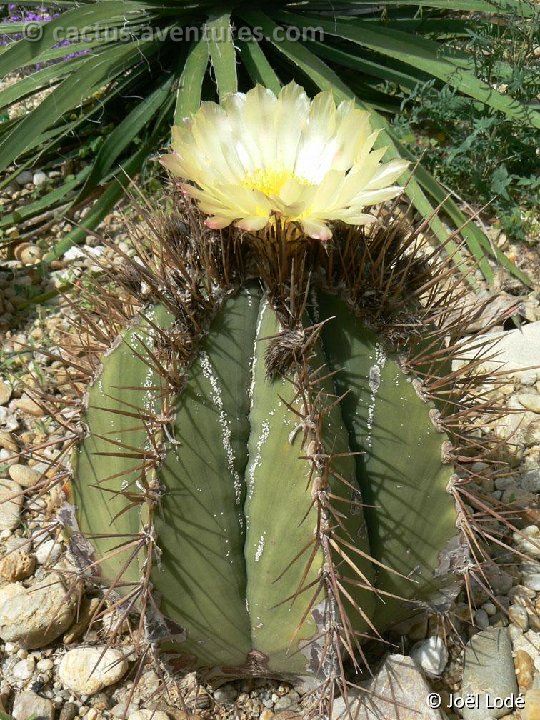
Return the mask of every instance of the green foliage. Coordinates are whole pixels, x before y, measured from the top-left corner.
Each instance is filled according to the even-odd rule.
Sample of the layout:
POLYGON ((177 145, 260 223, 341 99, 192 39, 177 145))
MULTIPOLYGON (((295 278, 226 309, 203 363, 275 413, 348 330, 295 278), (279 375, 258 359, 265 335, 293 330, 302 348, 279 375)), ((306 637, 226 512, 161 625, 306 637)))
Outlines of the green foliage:
MULTIPOLYGON (((0 93, 0 112, 9 112, 14 103, 52 86, 53 90, 30 114, 13 117, 0 124, 0 170, 10 169, 1 185, 5 186, 23 169, 37 166, 55 158, 83 154, 91 161, 90 170, 77 175, 72 183, 33 202, 25 210, 26 217, 43 212, 44 205, 53 210, 67 201, 71 209, 92 201, 94 205, 81 224, 51 250, 45 262, 61 255, 73 243, 83 240, 86 229, 95 227, 121 197, 130 178, 140 172, 146 160, 167 143, 171 124, 196 110, 201 98, 213 99, 237 88, 244 91, 258 81, 274 89, 294 78, 312 93, 331 86, 338 97, 356 97, 359 103, 372 108, 374 125, 383 129, 379 141, 390 145, 389 156, 405 152, 387 122, 418 84, 433 79, 435 88, 448 84, 454 91, 529 127, 540 127, 540 114, 517 94, 515 98, 494 88, 490 77, 479 74, 474 59, 455 45, 468 33, 467 13, 475 13, 473 27, 490 33, 501 24, 530 23, 535 7, 524 0, 463 0, 448 10, 448 3, 437 0, 412 4, 386 0, 376 4, 359 1, 289 3, 284 1, 227 3, 143 0, 102 0, 81 4, 73 0, 59 0, 50 7, 64 14, 43 25, 40 40, 21 39, 0 52, 0 73, 25 72, 25 78, 0 93), (62 28, 69 28, 70 54, 84 51, 88 54, 65 58, 66 47, 56 47, 62 28), (101 145, 93 140, 100 126, 115 127, 101 145), (221 31, 234 28, 232 35, 221 31)), ((443 202, 444 210, 458 228, 467 220, 425 168, 418 168, 406 190, 441 242, 449 238, 444 224, 433 216, 433 207, 443 202)), ((461 231, 482 271, 489 280, 493 274, 487 259, 494 252, 481 230, 470 225, 461 231)), ((497 65, 497 71, 512 71, 505 59, 497 65)), ((41 5, 37 0, 21 0, 20 5, 30 7, 41 5)), ((525 279, 511 264, 510 269, 525 279)))
MULTIPOLYGON (((477 208, 486 206, 487 217, 495 217, 506 234, 518 240, 525 240, 530 237, 538 202, 540 183, 538 149, 540 145, 540 130, 524 123, 512 121, 490 106, 475 103, 459 94, 449 85, 439 88, 432 80, 416 87, 403 105, 404 113, 397 117, 394 126, 396 133, 401 139, 445 187, 455 190, 461 198, 477 208)), ((520 21, 496 28, 471 31, 464 47, 474 59, 476 72, 479 77, 532 108, 537 108, 540 91, 540 75, 537 58, 540 18, 536 16, 528 22, 520 21)))

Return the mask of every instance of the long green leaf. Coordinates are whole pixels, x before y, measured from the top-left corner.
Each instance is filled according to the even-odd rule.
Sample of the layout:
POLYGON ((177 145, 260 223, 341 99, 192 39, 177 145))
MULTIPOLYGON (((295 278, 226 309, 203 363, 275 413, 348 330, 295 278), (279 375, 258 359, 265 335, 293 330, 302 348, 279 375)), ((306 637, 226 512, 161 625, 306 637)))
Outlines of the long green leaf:
POLYGON ((99 88, 105 82, 121 74, 134 62, 144 56, 144 52, 156 47, 156 42, 150 41, 145 43, 120 45, 97 58, 88 58, 80 67, 78 71, 64 80, 33 112, 26 116, 0 144, 0 170, 4 168, 28 148, 32 139, 41 133, 66 112, 74 108, 99 88))
POLYGON ((232 31, 230 19, 230 14, 226 13, 214 19, 210 19, 206 24, 205 29, 207 36, 211 63, 214 71, 220 99, 229 94, 237 91, 236 54, 232 38, 232 31))
POLYGON ((99 184, 121 154, 136 137, 143 128, 147 126, 162 107, 170 94, 173 78, 169 77, 132 110, 110 134, 101 147, 93 163, 91 172, 75 202, 79 202, 94 188, 99 184))
POLYGON ((41 38, 33 42, 24 38, 15 43, 0 55, 0 76, 4 76, 25 66, 34 64, 39 61, 41 54, 58 43, 59 38, 58 33, 64 32, 66 27, 75 30, 80 30, 96 25, 106 25, 115 19, 121 20, 127 18, 130 13, 142 13, 145 9, 145 4, 136 2, 132 0, 108 0, 104 2, 99 2, 83 5, 64 13, 59 17, 44 24, 41 38))
POLYGON ((252 80, 255 84, 259 83, 270 89, 275 94, 279 93, 281 86, 280 80, 264 54, 258 42, 253 38, 249 40, 237 40, 241 58, 252 80))
POLYGON ((185 66, 180 78, 176 99, 176 106, 174 120, 175 124, 179 124, 184 118, 188 117, 198 109, 201 101, 202 84, 206 71, 209 59, 209 52, 207 43, 202 39, 193 45, 188 55, 185 66))
POLYGON ((513 98, 502 94, 475 76, 472 72, 461 66, 461 61, 444 55, 440 45, 434 41, 383 27, 377 28, 369 23, 356 24, 325 20, 320 18, 311 18, 280 11, 274 15, 287 23, 306 28, 315 26, 320 27, 328 34, 346 39, 424 71, 457 89, 469 96, 516 120, 526 122, 535 127, 540 128, 540 113, 534 111, 513 98))

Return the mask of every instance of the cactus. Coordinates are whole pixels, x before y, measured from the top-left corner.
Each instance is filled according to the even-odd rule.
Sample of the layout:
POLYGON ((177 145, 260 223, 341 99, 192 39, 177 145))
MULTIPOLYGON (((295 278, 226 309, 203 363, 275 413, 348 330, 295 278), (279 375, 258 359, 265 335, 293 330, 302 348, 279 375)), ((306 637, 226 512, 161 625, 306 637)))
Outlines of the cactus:
POLYGON ((98 292, 92 291, 93 311, 85 313, 90 383, 82 412, 83 432, 74 452, 69 503, 75 507, 76 522, 64 507, 72 549, 87 577, 94 574, 105 587, 108 602, 126 614, 137 612, 145 641, 178 653, 184 668, 206 669, 209 677, 269 676, 287 678, 309 674, 319 677, 328 699, 330 684, 341 682, 346 658, 359 662, 366 640, 379 638, 399 620, 422 609, 445 613, 459 587, 459 575, 474 568, 482 540, 469 544, 475 502, 468 492, 472 462, 490 451, 489 439, 465 439, 486 405, 478 402, 476 387, 484 381, 467 366, 452 371, 449 364, 462 348, 457 336, 464 317, 450 301, 464 291, 460 281, 451 280, 449 260, 440 253, 428 257, 420 228, 408 227, 391 207, 372 229, 340 227, 326 249, 317 240, 298 242, 273 228, 261 239, 232 228, 221 232, 205 229, 191 202, 178 198, 179 209, 149 223, 156 237, 136 237, 137 262, 127 259, 120 275, 105 268, 98 292))

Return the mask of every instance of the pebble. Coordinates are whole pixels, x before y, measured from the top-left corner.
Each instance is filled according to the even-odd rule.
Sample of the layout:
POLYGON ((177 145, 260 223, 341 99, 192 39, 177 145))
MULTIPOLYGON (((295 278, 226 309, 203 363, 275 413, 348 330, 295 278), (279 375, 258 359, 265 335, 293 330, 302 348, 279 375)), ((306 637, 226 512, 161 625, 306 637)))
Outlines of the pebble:
POLYGON ((142 709, 129 713, 128 720, 170 720, 169 716, 165 712, 157 710, 146 709, 142 709))
POLYGON ((15 181, 21 186, 34 182, 33 181, 34 174, 31 171, 25 170, 15 177, 15 181))
POLYGON ((51 538, 50 540, 41 541, 35 548, 35 556, 38 564, 48 566, 53 565, 60 557, 62 550, 62 545, 51 538))
POLYGON ((519 605, 511 605, 508 611, 508 614, 510 622, 517 626, 524 632, 528 631, 529 625, 528 614, 524 607, 519 605))
POLYGON ((522 581, 524 586, 533 591, 538 592, 540 591, 540 573, 529 573, 523 575, 522 581))
POLYGON ((59 573, 52 573, 26 588, 21 583, 12 583, 0 588, 0 638, 12 642, 19 642, 21 646, 29 649, 42 647, 54 640, 69 627, 75 617, 76 601, 73 593, 69 594, 59 573))
POLYGON ((121 652, 101 645, 100 647, 90 647, 78 648, 68 651, 63 657, 58 669, 58 677, 64 687, 78 693, 82 693, 90 695, 118 682, 128 670, 128 663, 121 652))
POLYGON ((12 673, 13 677, 19 680, 27 680, 32 677, 34 671, 35 665, 35 661, 33 657, 29 657, 20 661, 13 666, 12 673))
POLYGON ((63 704, 60 711, 59 720, 74 720, 77 714, 77 706, 72 702, 68 702, 63 704))
POLYGON ((442 720, 443 716, 440 710, 428 707, 426 699, 431 691, 426 681, 416 666, 412 658, 400 655, 389 655, 375 678, 367 685, 368 692, 359 693, 352 688, 349 693, 349 708, 346 707, 344 699, 340 697, 333 703, 332 720, 350 720, 351 716, 355 720, 378 720, 397 717, 395 709, 399 706, 407 709, 407 714, 403 714, 403 720, 410 718, 416 720, 442 720))
POLYGON ((20 514, 24 499, 22 492, 22 488, 14 482, 9 480, 0 480, 0 530, 11 530, 17 527, 20 521, 20 514))
POLYGON ((522 649, 518 649, 515 653, 514 663, 519 687, 520 690, 527 690, 531 688, 533 683, 535 670, 534 666, 534 662, 529 653, 522 649))
POLYGON ((18 448, 15 440, 9 432, 0 431, 0 448, 4 449, 10 452, 10 454, 17 452, 18 448))
POLYGON ((12 715, 15 720, 27 720, 32 717, 38 720, 53 720, 54 714, 54 707, 52 701, 46 698, 40 696, 30 690, 26 690, 16 695, 12 711, 12 715))
POLYGON ((214 693, 214 700, 219 703, 232 703, 236 698, 238 694, 236 688, 228 684, 216 689, 214 693))
POLYGON ((8 403, 11 397, 12 390, 10 385, 4 381, 0 379, 0 406, 5 405, 8 403))
POLYGON ((19 548, 11 551, 0 560, 0 576, 4 579, 9 582, 26 579, 32 575, 35 569, 36 562, 35 557, 31 555, 23 548, 19 548))
POLYGON ((34 185, 39 187, 41 185, 48 181, 48 176, 42 171, 38 171, 33 174, 33 178, 32 181, 34 185))
POLYGON ((439 636, 432 636, 427 639, 417 643, 411 648, 410 655, 418 666, 429 676, 440 676, 442 673, 448 661, 448 652, 444 642, 439 636))
POLYGON ((293 690, 281 697, 274 703, 274 710, 276 711, 285 710, 289 708, 298 703, 300 699, 300 695, 295 691, 293 690))
POLYGON ((489 628, 478 633, 469 640, 465 649, 462 687, 461 694, 464 696, 468 694, 479 695, 479 707, 463 708, 463 720, 489 720, 502 717, 507 712, 507 708, 487 710, 487 698, 506 697, 517 692, 517 686, 510 637, 507 628, 489 628))
POLYGON ((22 487, 32 487, 40 479, 40 474, 31 468, 25 465, 17 463, 10 466, 9 469, 9 475, 13 481, 22 487))
POLYGON ((36 402, 26 395, 23 395, 21 398, 14 401, 12 403, 13 408, 20 410, 32 416, 41 417, 45 414, 43 410, 36 402))
POLYGON ((525 707, 522 712, 522 720, 540 720, 540 689, 530 689, 525 696, 525 707))
POLYGON ((483 630, 487 629, 489 626, 489 617, 487 613, 484 609, 480 608, 480 609, 476 610, 474 614, 474 620, 475 626, 483 630))
POLYGON ((519 403, 525 408, 530 411, 535 413, 540 414, 540 395, 530 393, 532 394, 521 394, 517 396, 519 403))

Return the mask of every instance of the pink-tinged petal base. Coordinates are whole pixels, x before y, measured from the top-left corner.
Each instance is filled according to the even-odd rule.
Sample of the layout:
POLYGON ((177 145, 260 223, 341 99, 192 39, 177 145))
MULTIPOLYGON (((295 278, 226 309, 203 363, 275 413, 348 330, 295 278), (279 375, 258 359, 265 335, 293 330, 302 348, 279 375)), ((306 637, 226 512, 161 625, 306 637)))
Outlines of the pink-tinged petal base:
POLYGON ((216 230, 222 229, 230 225, 232 221, 230 218, 221 217, 215 216, 211 216, 206 219, 204 224, 209 228, 216 230))

